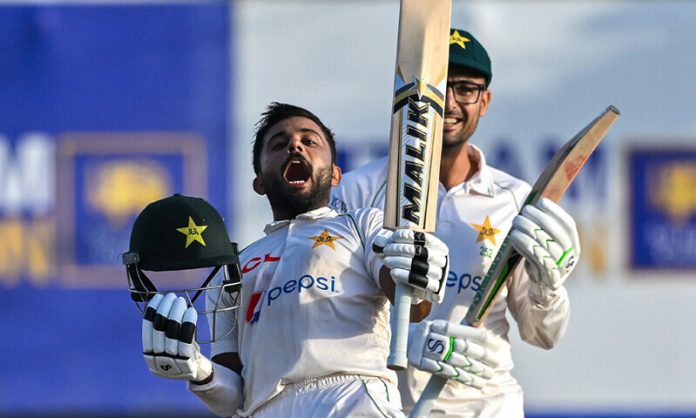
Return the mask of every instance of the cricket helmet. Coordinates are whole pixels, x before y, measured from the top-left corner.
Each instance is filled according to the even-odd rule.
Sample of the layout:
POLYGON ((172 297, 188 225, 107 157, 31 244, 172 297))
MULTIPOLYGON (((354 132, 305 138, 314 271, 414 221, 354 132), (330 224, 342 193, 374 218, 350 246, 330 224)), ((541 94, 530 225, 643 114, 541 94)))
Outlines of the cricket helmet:
MULTIPOLYGON (((189 306, 193 306, 200 293, 206 292, 205 308, 196 310, 214 320, 218 312, 229 311, 236 316, 241 279, 237 244, 230 241, 227 230, 222 218, 215 208, 202 198, 174 194, 174 195, 151 203, 137 216, 131 232, 129 251, 121 256, 126 269, 131 297, 142 310, 158 291, 174 292, 186 298, 189 306), (199 287, 180 289, 163 279, 156 284, 145 272, 172 272, 207 268, 213 269, 199 287)), ((178 275, 161 276, 172 278, 178 275)), ((215 340, 214 334, 211 340, 215 340)))

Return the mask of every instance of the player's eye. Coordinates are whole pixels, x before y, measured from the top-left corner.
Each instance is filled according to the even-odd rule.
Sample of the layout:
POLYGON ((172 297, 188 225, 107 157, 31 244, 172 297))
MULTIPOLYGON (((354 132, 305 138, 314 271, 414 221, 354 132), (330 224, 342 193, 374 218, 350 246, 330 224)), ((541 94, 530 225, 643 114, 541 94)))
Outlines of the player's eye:
POLYGON ((304 137, 302 141, 304 145, 312 146, 317 145, 317 141, 310 137, 304 137))
POLYGON ((456 85, 454 86, 455 92, 459 95, 465 95, 465 96, 474 94, 478 89, 479 88, 468 85, 456 85))
POLYGON ((288 142, 287 139, 275 139, 269 144, 269 148, 273 150, 277 150, 285 148, 288 142))

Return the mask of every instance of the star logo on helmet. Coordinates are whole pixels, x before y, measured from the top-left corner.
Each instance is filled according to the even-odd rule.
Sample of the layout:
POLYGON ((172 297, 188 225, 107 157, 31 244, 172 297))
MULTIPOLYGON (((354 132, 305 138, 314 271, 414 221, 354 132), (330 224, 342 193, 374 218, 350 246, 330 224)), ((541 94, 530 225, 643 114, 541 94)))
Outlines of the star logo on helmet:
POLYGON ((476 242, 488 240, 494 245, 496 245, 495 235, 501 232, 499 229, 493 227, 490 220, 489 216, 487 215, 484 220, 483 224, 469 224, 475 229, 479 231, 476 242))
POLYGON ((189 215, 188 221, 188 225, 189 226, 175 229, 179 232, 186 235, 186 239, 185 248, 187 248, 195 241, 199 242, 203 247, 207 246, 201 234, 207 229, 208 225, 196 225, 193 219, 189 215))
POLYGON ((320 246, 325 245, 329 247, 335 251, 336 249, 334 242, 338 240, 344 238, 339 236, 332 236, 327 229, 323 229, 325 230, 319 235, 308 238, 315 241, 312 247, 314 249, 320 246))
POLYGON ((461 35, 458 31, 454 31, 450 36, 449 40, 449 44, 455 44, 459 45, 462 49, 466 49, 466 43, 471 41, 471 40, 461 35))

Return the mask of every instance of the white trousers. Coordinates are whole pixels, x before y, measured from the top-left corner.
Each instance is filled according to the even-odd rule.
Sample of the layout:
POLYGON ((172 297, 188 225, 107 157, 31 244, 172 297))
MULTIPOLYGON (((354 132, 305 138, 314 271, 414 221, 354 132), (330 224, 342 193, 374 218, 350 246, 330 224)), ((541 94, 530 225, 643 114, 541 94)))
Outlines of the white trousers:
MULTIPOLYGON (((480 399, 469 399, 465 400, 447 399, 440 398, 437 402, 427 418, 524 418, 523 396, 521 392, 512 392, 508 393, 500 393, 493 395, 482 395, 480 399)), ((410 404, 404 409, 409 413, 414 405, 410 404)))
POLYGON ((278 395, 253 413, 251 418, 406 418, 401 409, 400 395, 396 386, 378 378, 353 375, 335 375, 317 379, 314 379, 288 386, 278 395))

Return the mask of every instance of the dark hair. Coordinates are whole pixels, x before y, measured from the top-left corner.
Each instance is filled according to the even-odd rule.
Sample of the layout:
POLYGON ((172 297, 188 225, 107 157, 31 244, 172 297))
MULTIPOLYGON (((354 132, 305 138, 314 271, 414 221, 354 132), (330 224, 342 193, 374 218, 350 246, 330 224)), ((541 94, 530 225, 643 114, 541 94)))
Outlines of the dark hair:
POLYGON ((332 158, 332 163, 336 165, 336 146, 333 132, 321 122, 321 120, 313 113, 303 108, 285 103, 272 102, 262 114, 262 118, 256 123, 256 127, 255 138, 253 146, 253 166, 255 174, 259 174, 260 170, 260 165, 261 153, 263 146, 263 138, 269 129, 276 124, 286 119, 293 117, 304 117, 310 119, 319 126, 326 137, 330 147, 332 158))

